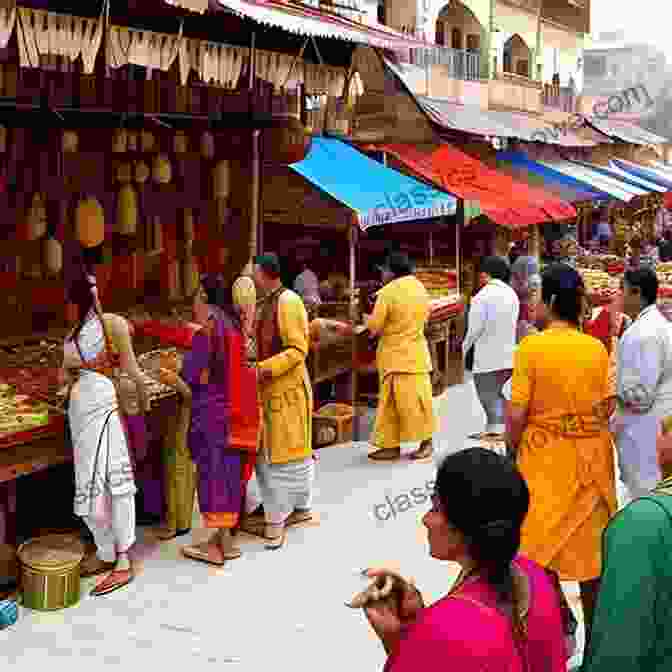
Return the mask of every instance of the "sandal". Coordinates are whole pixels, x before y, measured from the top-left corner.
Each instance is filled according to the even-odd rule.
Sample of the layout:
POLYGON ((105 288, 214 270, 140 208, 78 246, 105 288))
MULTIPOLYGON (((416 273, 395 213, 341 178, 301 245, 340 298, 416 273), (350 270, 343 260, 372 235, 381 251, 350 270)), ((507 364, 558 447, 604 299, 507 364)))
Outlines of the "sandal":
POLYGON ((238 530, 254 536, 260 537, 266 539, 270 539, 266 535, 266 526, 264 517, 259 518, 255 517, 247 517, 242 520, 238 528, 238 530))
POLYGON ((311 521, 313 517, 311 509, 300 510, 296 509, 291 513, 290 513, 285 522, 285 524, 287 527, 299 524, 305 522, 311 521))
POLYGON ((418 449, 412 453, 409 457, 412 461, 417 461, 426 460, 432 457, 433 453, 433 445, 431 440, 428 440, 421 443, 418 449))
POLYGON ((80 565, 80 578, 87 578, 100 575, 114 570, 117 561, 111 562, 106 562, 101 560, 94 554, 85 558, 80 565))
POLYGON ((224 566, 225 560, 219 546, 208 542, 202 544, 184 547, 181 549, 184 556, 190 559, 216 566, 224 566), (219 558, 213 557, 213 550, 218 551, 219 558))
POLYGON ((104 580, 97 584, 95 588, 91 591, 90 595, 96 597, 110 594, 128 585, 133 581, 134 577, 132 570, 113 570, 104 580))
POLYGON ((401 452, 400 448, 383 448, 375 451, 369 454, 368 458, 373 461, 394 461, 399 460, 401 456, 401 452))
POLYGON ((156 536, 159 540, 166 541, 174 539, 178 537, 187 535, 191 532, 191 528, 180 529, 160 528, 156 531, 156 536))
MULTIPOLYGON (((278 550, 284 546, 286 539, 286 531, 283 525, 280 535, 274 536, 270 535, 270 530, 267 529, 265 538, 269 540, 265 545, 266 550, 278 550)), ((266 526, 275 528, 276 526, 266 526)))

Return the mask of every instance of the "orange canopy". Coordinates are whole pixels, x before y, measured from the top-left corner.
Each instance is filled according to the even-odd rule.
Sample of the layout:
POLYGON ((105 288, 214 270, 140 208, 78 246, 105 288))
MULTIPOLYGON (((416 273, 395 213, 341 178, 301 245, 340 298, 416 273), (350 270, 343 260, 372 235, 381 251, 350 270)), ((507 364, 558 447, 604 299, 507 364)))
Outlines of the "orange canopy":
POLYGON ((508 175, 494 170, 450 145, 444 143, 430 154, 421 151, 411 145, 401 144, 377 145, 376 150, 391 154, 413 171, 448 192, 464 200, 478 201, 482 212, 494 222, 511 229, 518 229, 550 221, 559 221, 576 217, 576 210, 572 205, 542 190, 517 181, 508 175))

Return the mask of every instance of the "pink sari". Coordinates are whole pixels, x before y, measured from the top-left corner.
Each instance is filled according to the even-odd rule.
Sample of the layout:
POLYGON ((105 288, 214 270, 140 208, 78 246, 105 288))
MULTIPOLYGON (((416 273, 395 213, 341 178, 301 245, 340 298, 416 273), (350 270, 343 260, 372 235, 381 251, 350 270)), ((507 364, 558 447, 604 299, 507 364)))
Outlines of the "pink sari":
POLYGON ((526 621, 527 638, 519 651, 513 639, 510 619, 496 608, 496 592, 482 580, 467 584, 453 596, 443 598, 421 612, 416 622, 408 628, 399 647, 388 659, 384 672, 414 672, 420 669, 424 672, 451 670, 458 672, 567 672, 567 657, 559 602, 556 591, 542 568, 519 555, 515 565, 528 577, 530 588, 530 605, 526 621))

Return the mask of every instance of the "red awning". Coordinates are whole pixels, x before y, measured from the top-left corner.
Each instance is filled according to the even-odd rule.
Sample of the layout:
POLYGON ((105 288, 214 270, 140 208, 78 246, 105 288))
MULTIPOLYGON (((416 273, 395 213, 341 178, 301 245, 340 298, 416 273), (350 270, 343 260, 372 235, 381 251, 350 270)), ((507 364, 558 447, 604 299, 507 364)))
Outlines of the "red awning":
POLYGON ((394 156, 417 174, 464 200, 479 202, 482 212, 497 224, 512 229, 518 229, 550 221, 559 221, 576 217, 576 210, 572 205, 542 190, 514 180, 508 175, 492 169, 448 144, 442 144, 430 154, 420 151, 412 145, 392 144, 375 147, 380 151, 384 151, 394 156))

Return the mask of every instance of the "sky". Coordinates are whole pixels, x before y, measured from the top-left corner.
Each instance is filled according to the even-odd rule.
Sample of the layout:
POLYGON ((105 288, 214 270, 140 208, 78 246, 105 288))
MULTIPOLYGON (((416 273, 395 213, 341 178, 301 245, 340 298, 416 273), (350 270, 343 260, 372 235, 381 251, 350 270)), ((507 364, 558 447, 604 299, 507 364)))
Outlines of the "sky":
POLYGON ((672 61, 672 42, 670 38, 670 25, 672 18, 672 4, 664 0, 637 0, 633 2, 629 0, 591 0, 592 10, 591 24, 592 34, 596 35, 600 32, 625 30, 625 40, 629 42, 643 42, 659 48, 666 55, 668 63, 672 61))

